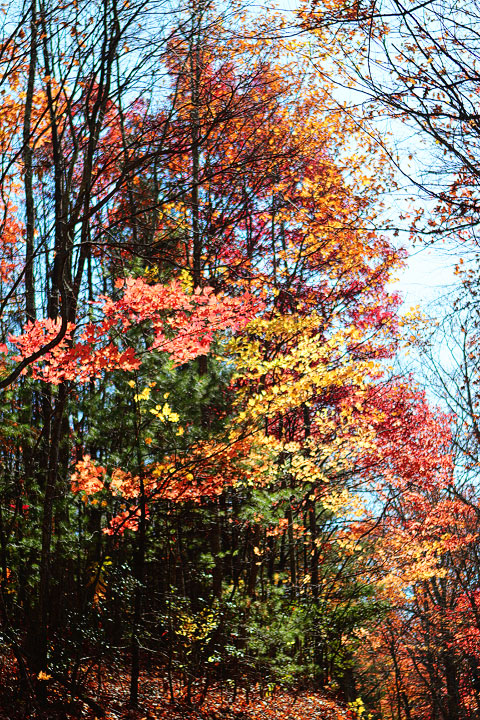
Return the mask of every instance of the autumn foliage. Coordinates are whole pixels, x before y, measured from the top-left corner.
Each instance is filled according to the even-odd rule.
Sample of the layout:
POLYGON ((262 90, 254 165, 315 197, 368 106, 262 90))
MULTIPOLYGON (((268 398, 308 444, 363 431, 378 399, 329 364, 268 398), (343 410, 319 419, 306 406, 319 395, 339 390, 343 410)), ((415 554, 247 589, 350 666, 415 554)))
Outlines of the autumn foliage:
MULTIPOLYGON (((454 416, 436 407, 411 376, 400 376, 393 368, 418 318, 402 314, 400 295, 390 287, 406 256, 381 227, 384 192, 396 185, 387 155, 358 114, 345 112, 327 75, 308 61, 309 39, 289 29, 282 12, 249 12, 236 3, 186 2, 177 7, 160 2, 32 3, 8 8, 0 50, 3 103, 0 112, 0 389, 0 622, 5 651, 5 701, 16 717, 143 717, 354 720, 468 720, 478 714, 480 645, 478 566, 478 492, 457 484, 454 416)), ((294 21, 315 29, 315 3, 294 21)))

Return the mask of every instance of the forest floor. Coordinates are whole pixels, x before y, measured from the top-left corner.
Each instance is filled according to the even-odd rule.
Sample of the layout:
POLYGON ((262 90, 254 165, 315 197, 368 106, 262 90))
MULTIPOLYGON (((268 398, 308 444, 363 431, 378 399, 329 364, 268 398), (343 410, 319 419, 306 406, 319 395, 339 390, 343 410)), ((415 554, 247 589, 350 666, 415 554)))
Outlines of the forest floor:
POLYGON ((350 711, 340 707, 334 700, 317 693, 304 691, 296 693, 278 690, 266 697, 251 689, 247 699, 244 689, 238 691, 234 700, 231 692, 219 686, 212 686, 200 706, 193 701, 189 706, 178 689, 175 694, 176 700, 172 702, 166 678, 160 671, 150 671, 143 674, 139 689, 139 710, 129 709, 129 673, 119 667, 112 667, 102 673, 101 686, 98 688, 98 679, 93 680, 85 691, 85 698, 93 699, 104 712, 104 716, 79 698, 73 698, 52 678, 46 679, 49 703, 48 709, 42 712, 18 691, 18 678, 11 660, 3 655, 0 659, 0 720, 100 720, 100 716, 105 720, 352 720, 353 716, 350 711))

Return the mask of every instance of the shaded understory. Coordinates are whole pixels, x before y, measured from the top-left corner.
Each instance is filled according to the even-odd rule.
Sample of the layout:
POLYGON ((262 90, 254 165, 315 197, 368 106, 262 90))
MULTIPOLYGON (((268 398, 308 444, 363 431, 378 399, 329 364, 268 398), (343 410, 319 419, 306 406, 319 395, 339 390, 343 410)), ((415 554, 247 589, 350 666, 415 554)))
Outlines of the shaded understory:
POLYGON ((212 686, 204 698, 201 686, 189 705, 174 681, 172 688, 176 698, 172 701, 170 684, 161 669, 152 669, 143 674, 139 690, 139 708, 134 710, 128 706, 130 677, 124 667, 112 664, 91 676, 79 693, 82 699, 74 696, 52 678, 44 680, 47 690, 46 710, 41 710, 29 696, 28 690, 21 690, 14 660, 4 654, 0 659, 0 720, 93 720, 102 716, 106 720, 232 720, 354 720, 352 712, 339 706, 333 698, 307 691, 295 692, 277 689, 271 694, 261 696, 257 688, 239 689, 235 694, 225 686, 212 686))

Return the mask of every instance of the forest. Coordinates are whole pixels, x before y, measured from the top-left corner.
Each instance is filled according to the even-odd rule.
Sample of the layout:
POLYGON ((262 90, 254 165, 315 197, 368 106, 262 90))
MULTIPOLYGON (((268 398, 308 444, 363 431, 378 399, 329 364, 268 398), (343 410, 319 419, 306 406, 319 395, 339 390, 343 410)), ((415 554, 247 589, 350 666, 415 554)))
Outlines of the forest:
POLYGON ((0 720, 474 720, 480 718, 480 367, 476 350, 480 321, 480 3, 445 0, 286 0, 278 5, 233 0, 1 0, 0 13, 0 720), (433 301, 410 306, 402 293, 402 275, 427 247, 432 258, 447 252, 452 281, 433 301))

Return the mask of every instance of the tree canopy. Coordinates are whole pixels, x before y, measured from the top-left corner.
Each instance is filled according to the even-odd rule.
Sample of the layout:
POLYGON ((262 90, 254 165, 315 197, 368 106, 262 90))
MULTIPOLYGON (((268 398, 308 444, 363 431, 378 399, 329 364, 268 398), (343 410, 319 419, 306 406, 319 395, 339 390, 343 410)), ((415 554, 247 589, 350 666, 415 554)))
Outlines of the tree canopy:
POLYGON ((457 260, 460 292, 442 329, 459 348, 454 369, 444 372, 428 321, 416 309, 408 313, 392 283, 406 262, 406 253, 384 221, 399 192, 398 158, 373 120, 378 114, 413 124, 437 143, 435 178, 411 176, 433 201, 397 218, 412 236, 430 239, 456 233, 463 246, 476 248, 477 203, 476 134, 476 13, 429 2, 425 7, 305 2, 289 17, 266 6, 253 12, 238 2, 143 0, 63 3, 31 0, 3 7, 0 40, 0 626, 4 685, 0 698, 8 718, 167 717, 317 718, 326 720, 469 720, 478 716, 480 700, 479 531, 478 449, 477 266, 457 260), (398 369, 397 358, 412 348, 434 372, 439 395, 398 369), (338 92, 339 83, 354 93, 354 108, 338 92))

